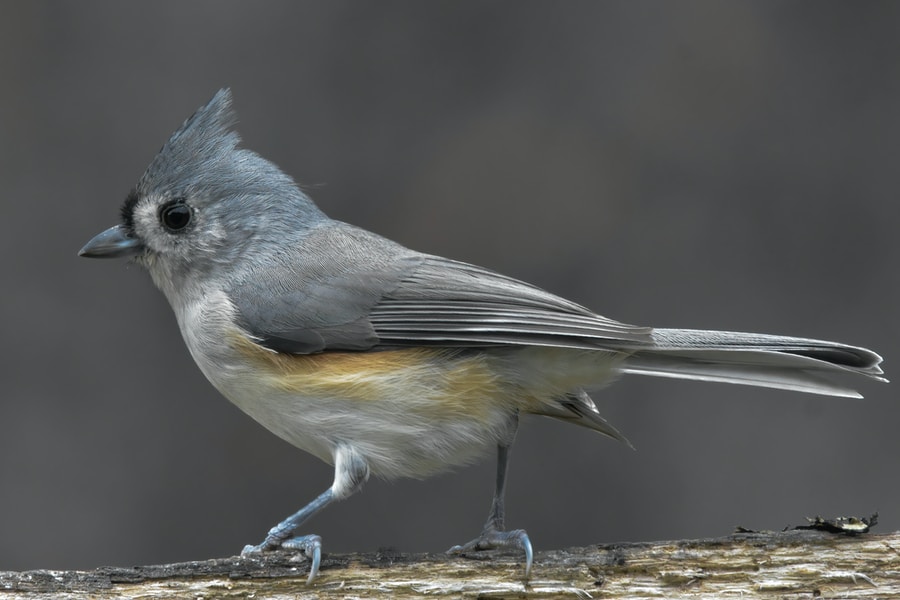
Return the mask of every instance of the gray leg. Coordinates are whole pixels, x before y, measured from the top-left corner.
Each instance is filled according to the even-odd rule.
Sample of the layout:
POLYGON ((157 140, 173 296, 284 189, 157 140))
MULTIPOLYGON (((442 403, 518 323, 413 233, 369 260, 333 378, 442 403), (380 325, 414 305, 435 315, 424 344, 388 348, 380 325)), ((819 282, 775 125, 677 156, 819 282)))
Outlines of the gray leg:
POLYGON ((463 555, 468 552, 496 549, 513 549, 524 552, 526 561, 525 572, 525 580, 529 577, 532 569, 533 559, 533 548, 526 531, 521 529, 509 531, 505 531, 505 492, 507 471, 510 448, 514 439, 518 424, 518 417, 516 413, 510 421, 510 430, 506 437, 498 446, 498 453, 496 483, 495 491, 489 516, 479 537, 465 544, 452 547, 447 552, 451 554, 463 555))
POLYGON ((255 546, 247 544, 242 552, 242 556, 279 548, 302 551, 311 561, 310 571, 307 583, 311 583, 318 573, 321 560, 321 538, 317 535, 308 535, 298 536, 294 534, 304 522, 335 500, 341 500, 351 495, 360 489, 369 476, 369 470, 365 460, 350 447, 342 446, 335 452, 335 477, 332 486, 307 505, 271 529, 263 542, 255 546))

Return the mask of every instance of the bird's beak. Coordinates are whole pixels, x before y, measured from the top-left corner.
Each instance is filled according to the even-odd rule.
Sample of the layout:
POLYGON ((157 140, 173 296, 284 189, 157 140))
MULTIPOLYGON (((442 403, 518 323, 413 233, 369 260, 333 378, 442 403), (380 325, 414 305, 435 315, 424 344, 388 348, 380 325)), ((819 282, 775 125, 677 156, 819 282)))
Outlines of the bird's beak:
POLYGON ((123 225, 116 225, 95 236, 78 252, 79 256, 95 258, 113 258, 133 255, 138 253, 142 250, 143 246, 139 240, 133 237, 123 225))

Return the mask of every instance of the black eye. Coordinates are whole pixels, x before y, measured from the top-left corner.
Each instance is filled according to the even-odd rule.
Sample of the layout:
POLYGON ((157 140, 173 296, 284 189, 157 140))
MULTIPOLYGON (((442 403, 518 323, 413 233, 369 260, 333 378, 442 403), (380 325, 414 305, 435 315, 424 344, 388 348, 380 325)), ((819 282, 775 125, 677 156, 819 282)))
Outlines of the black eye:
POLYGON ((160 221, 167 230, 171 232, 177 232, 183 230, 191 223, 193 214, 191 208, 185 203, 184 199, 180 198, 164 204, 160 209, 159 214, 160 221))

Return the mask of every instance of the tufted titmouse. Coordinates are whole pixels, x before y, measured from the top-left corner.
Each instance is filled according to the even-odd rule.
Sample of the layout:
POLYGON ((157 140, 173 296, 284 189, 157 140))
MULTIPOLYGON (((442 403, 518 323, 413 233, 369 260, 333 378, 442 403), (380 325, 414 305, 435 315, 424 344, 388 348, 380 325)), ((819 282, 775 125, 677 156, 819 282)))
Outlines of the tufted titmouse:
POLYGON ((641 327, 620 323, 533 286, 476 266, 416 252, 368 231, 329 218, 276 166, 247 149, 239 149, 229 90, 221 90, 167 141, 122 206, 122 223, 97 235, 79 251, 83 257, 132 257, 148 271, 173 308, 188 349, 205 376, 226 397, 277 436, 335 466, 334 484, 309 504, 270 530, 262 543, 244 548, 246 554, 282 547, 301 550, 311 559, 309 582, 316 578, 322 545, 318 535, 296 535, 299 526, 324 507, 359 490, 368 477, 423 477, 476 460, 492 446, 498 449, 497 487, 487 523, 478 538, 449 550, 459 554, 493 548, 516 548, 525 553, 526 578, 532 566, 532 545, 525 531, 504 529, 504 495, 507 459, 521 413, 549 416, 584 426, 625 442, 621 434, 601 417, 584 388, 599 386, 624 373, 735 383, 857 398, 857 392, 822 376, 849 372, 882 381, 879 356, 867 349, 826 341, 746 333, 641 327))

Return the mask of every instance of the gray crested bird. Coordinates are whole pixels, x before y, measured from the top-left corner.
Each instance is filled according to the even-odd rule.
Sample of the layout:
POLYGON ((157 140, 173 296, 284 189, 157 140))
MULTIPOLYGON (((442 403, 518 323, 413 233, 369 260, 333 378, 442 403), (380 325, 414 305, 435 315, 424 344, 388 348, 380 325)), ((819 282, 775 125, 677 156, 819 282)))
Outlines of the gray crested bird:
POLYGON ((508 455, 521 413, 547 416, 586 427, 624 442, 624 437, 602 418, 585 388, 597 387, 624 373, 743 384, 854 398, 858 393, 825 377, 834 374, 862 375, 882 382, 879 356, 868 349, 827 341, 749 333, 641 327, 621 323, 531 285, 473 265, 414 251, 360 228, 328 218, 278 167, 249 150, 239 148, 229 90, 221 90, 178 129, 161 149, 124 203, 121 223, 95 236, 79 253, 87 257, 130 257, 146 268, 171 305, 187 347, 202 372, 224 396, 276 435, 335 467, 333 484, 307 505, 271 529, 260 544, 244 548, 244 554, 279 548, 301 550, 311 559, 309 582, 316 578, 321 558, 321 539, 315 535, 298 535, 298 527, 323 508, 358 491, 371 474, 383 478, 424 477, 477 460, 495 446, 498 458, 495 493, 487 522, 478 538, 449 550, 458 555, 496 547, 524 551, 526 579, 532 569, 532 545, 525 530, 505 530, 504 496, 508 455))

